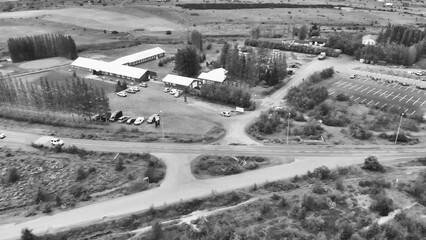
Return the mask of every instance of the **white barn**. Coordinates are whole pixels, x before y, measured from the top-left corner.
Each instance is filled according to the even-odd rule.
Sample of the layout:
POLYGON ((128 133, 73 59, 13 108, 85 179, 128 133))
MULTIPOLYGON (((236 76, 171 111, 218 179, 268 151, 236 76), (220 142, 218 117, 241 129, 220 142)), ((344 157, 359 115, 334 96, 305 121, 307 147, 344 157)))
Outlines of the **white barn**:
POLYGON ((165 56, 165 51, 159 47, 157 47, 144 51, 143 51, 129 55, 119 58, 111 62, 116 64, 133 66, 136 65, 149 61, 160 58, 165 56))
POLYGON ((90 59, 91 58, 78 57, 71 65, 72 67, 83 70, 92 72, 95 75, 103 75, 116 77, 128 80, 136 81, 140 82, 141 81, 148 81, 153 73, 147 70, 139 68, 122 65, 98 60, 90 59))
POLYGON ((373 35, 369 34, 371 35, 366 35, 362 37, 362 44, 365 45, 375 45, 376 43, 377 37, 379 36, 375 35, 373 35))

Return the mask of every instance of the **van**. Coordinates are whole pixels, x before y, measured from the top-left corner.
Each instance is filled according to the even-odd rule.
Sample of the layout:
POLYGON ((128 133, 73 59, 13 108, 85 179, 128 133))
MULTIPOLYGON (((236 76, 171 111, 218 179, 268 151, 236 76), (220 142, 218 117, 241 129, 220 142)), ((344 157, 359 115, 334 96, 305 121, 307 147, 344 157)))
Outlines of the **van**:
POLYGON ((119 118, 123 116, 123 112, 120 110, 116 110, 118 111, 115 111, 112 113, 110 118, 109 119, 110 122, 114 122, 118 120, 119 118))

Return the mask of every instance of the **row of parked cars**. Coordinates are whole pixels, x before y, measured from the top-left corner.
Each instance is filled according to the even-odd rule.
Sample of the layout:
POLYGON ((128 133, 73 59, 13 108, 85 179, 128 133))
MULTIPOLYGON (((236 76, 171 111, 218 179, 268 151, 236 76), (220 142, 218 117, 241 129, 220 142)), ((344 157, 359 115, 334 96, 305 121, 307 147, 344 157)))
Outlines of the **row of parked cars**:
POLYGON ((164 88, 163 92, 166 93, 168 93, 172 95, 176 98, 180 97, 183 93, 183 91, 181 90, 176 89, 167 87, 165 88, 164 88))
POLYGON ((121 97, 126 97, 128 93, 133 94, 134 94, 140 91, 139 87, 140 86, 141 87, 145 87, 145 88, 147 87, 147 83, 143 82, 144 83, 140 83, 139 86, 135 86, 131 86, 129 87, 125 90, 118 92, 117 95, 121 97))
MULTIPOLYGON (((125 123, 131 125, 131 124, 135 125, 139 125, 143 123, 145 120, 145 118, 140 116, 141 117, 136 117, 136 118, 125 115, 122 114, 124 113, 120 110, 116 110, 118 111, 113 112, 110 117, 109 120, 110 122, 114 122, 116 121, 120 123, 125 123)), ((147 119, 146 120, 147 123, 150 124, 154 123, 155 121, 159 121, 160 117, 159 114, 153 114, 147 119)))

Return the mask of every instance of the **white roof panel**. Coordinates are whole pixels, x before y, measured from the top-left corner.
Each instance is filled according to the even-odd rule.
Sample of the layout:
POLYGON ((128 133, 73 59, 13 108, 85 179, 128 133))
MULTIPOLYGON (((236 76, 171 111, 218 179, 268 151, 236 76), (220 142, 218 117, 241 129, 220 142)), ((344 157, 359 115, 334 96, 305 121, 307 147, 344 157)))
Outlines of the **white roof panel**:
POLYGON ((157 48, 154 48, 136 53, 119 58, 111 62, 114 63, 121 64, 121 65, 133 62, 147 58, 153 56, 163 53, 165 53, 165 51, 159 47, 155 47, 157 48))
POLYGON ((165 76, 162 81, 165 82, 179 85, 186 86, 188 86, 187 87, 191 85, 193 81, 197 80, 193 78, 191 78, 175 75, 169 74, 165 76))
POLYGON ((126 66, 114 63, 96 60, 87 58, 79 57, 70 65, 74 66, 92 69, 98 71, 99 71, 107 72, 128 77, 135 78, 139 79, 140 78, 147 72, 147 70, 134 67, 126 66))
POLYGON ((202 73, 197 77, 200 79, 208 80, 216 82, 220 82, 221 83, 226 79, 226 75, 227 71, 223 68, 218 68, 206 73, 202 73))

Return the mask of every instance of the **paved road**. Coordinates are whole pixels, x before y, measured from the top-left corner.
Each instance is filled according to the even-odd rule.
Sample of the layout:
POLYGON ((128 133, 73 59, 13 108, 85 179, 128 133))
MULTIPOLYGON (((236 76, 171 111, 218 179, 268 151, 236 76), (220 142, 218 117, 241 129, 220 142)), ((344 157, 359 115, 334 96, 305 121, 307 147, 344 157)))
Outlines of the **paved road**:
MULTIPOLYGON (((369 147, 365 146, 305 146, 301 145, 289 146, 231 146, 190 144, 188 145, 176 144, 121 142, 100 141, 77 139, 63 139, 66 143, 92 150, 120 152, 150 152, 164 160, 168 168, 165 180, 160 187, 143 192, 131 195, 109 200, 63 212, 50 216, 43 216, 39 218, 21 223, 0 225, 0 233, 1 239, 15 239, 19 237, 21 229, 27 227, 33 229, 35 233, 53 232, 61 229, 122 215, 144 210, 152 205, 161 206, 166 203, 174 203, 184 200, 209 195, 213 191, 221 192, 248 186, 259 183, 290 177, 296 174, 303 174, 310 170, 323 165, 330 167, 350 165, 360 163, 369 155, 376 155, 381 162, 402 158, 425 156, 426 152, 425 148, 420 146, 411 146, 403 147, 390 145, 369 147), (262 169, 233 176, 203 180, 196 180, 190 172, 189 163, 200 153, 227 154, 250 154, 279 157, 295 156, 296 162, 262 169)), ((34 141, 38 143, 47 143, 51 137, 47 136, 39 136, 35 134, 6 131, 8 141, 1 141, 0 145, 15 147, 23 144, 27 146, 29 142, 34 141)))

